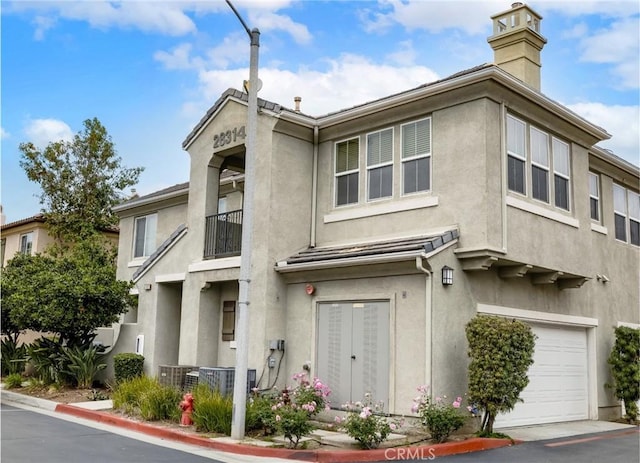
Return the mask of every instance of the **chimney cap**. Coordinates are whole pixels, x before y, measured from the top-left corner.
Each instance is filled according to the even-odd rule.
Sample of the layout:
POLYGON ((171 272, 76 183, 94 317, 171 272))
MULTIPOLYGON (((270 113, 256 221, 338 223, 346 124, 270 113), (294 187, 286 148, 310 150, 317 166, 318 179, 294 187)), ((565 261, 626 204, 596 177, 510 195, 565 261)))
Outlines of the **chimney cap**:
POLYGON ((523 6, 524 6, 524 3, 520 2, 515 2, 513 3, 512 3, 511 7, 515 9, 516 8, 523 6))
POLYGON ((300 105, 302 98, 299 96, 295 96, 294 99, 295 106, 295 110, 296 112, 300 112, 300 105))

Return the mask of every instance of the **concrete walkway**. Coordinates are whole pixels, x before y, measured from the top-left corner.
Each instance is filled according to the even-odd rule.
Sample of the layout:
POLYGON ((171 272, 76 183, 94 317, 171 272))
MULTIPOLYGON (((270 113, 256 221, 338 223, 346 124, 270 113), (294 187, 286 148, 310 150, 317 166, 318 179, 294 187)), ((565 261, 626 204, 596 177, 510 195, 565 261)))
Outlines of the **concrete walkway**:
POLYGON ((587 434, 619 430, 633 428, 634 426, 626 424, 604 421, 585 420, 583 421, 577 421, 518 427, 496 429, 496 431, 508 435, 515 440, 524 441, 530 441, 545 440, 587 434))

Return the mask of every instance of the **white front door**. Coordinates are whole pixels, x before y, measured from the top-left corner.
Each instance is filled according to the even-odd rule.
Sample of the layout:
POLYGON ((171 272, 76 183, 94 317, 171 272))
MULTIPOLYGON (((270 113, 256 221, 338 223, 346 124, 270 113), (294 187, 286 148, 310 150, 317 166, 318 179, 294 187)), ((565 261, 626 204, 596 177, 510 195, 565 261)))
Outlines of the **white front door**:
POLYGON ((339 409, 347 402, 363 401, 365 393, 370 393, 375 402, 382 402, 388 412, 389 394, 389 326, 390 306, 388 301, 365 301, 361 302, 319 303, 317 314, 317 377, 331 388, 331 407, 339 409))
POLYGON ((554 325, 532 324, 533 333, 537 336, 534 355, 534 363, 528 371, 529 383, 520 396, 525 402, 519 402, 510 413, 498 415, 494 426, 497 428, 588 419, 588 370, 587 337, 585 328, 554 325))

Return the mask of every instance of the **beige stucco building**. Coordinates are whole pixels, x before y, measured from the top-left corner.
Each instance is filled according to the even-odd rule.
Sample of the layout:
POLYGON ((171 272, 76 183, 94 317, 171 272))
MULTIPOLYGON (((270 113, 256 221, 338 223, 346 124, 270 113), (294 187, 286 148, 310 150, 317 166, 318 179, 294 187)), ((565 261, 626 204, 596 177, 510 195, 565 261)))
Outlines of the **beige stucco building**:
MULTIPOLYGON (((461 396, 466 392, 467 352, 464 325, 479 312, 526 320, 538 335, 535 358, 523 402, 495 426, 587 419, 604 419, 619 413, 619 404, 604 384, 610 380, 607 358, 613 343, 613 328, 623 323, 638 326, 640 218, 639 169, 596 145, 611 135, 544 95, 540 88, 541 17, 528 6, 518 4, 492 18, 495 32, 489 39, 497 62, 466 70, 445 79, 317 118, 267 101, 259 101, 250 296, 249 367, 257 370, 261 388, 284 385, 305 366, 332 387, 334 407, 370 392, 392 413, 409 414, 417 386, 428 383, 435 395, 461 396), (442 280, 446 270, 453 270, 452 282, 442 280)), ((114 330, 115 352, 142 351, 147 373, 156 374, 159 365, 233 366, 235 362, 235 312, 238 298, 247 94, 230 89, 219 98, 182 144, 192 159, 189 182, 129 201, 115 208, 121 217, 118 276, 135 282, 140 302, 114 330)))

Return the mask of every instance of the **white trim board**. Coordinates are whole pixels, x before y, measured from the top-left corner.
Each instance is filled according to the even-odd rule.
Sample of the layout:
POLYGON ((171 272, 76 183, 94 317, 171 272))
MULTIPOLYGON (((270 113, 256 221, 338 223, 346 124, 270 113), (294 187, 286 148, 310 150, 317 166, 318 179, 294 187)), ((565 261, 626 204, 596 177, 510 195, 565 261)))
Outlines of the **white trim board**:
POLYGON ((599 323, 598 319, 587 317, 537 311, 519 309, 507 307, 477 303, 477 312, 490 315, 494 315, 506 317, 510 317, 527 321, 538 322, 544 322, 554 324, 568 325, 588 327, 596 327, 599 323))

